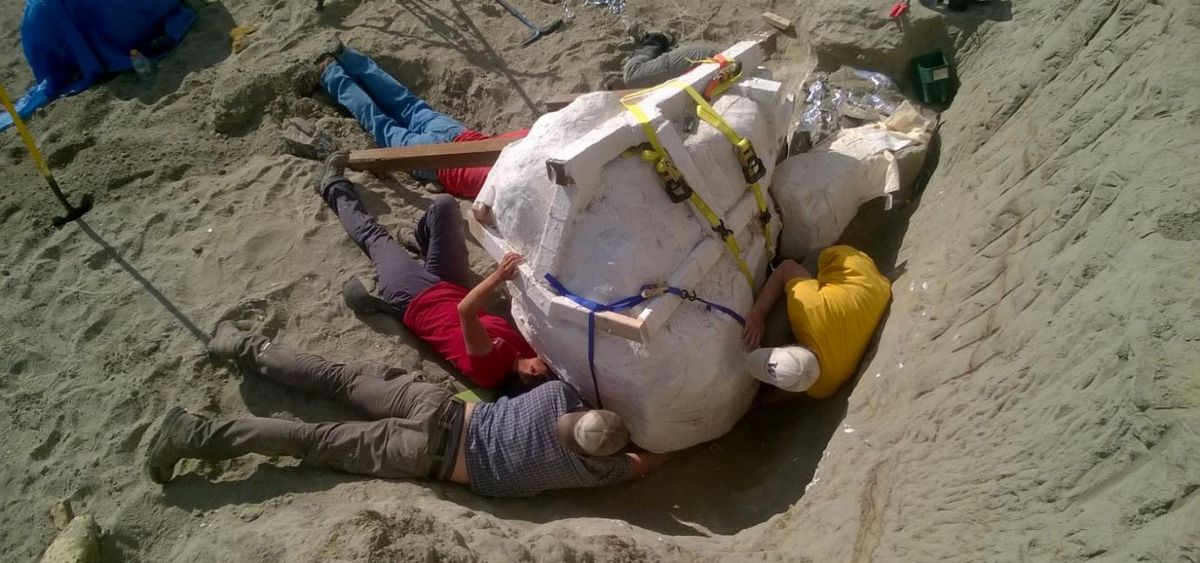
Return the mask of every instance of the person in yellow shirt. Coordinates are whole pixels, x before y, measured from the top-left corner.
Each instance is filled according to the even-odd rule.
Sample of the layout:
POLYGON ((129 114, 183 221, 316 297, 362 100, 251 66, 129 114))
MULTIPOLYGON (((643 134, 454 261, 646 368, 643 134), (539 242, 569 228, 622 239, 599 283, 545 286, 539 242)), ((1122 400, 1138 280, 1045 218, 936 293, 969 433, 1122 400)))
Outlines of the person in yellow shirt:
POLYGON ((890 281, 880 273, 872 260, 864 253, 848 246, 833 246, 824 250, 819 257, 816 278, 794 260, 784 260, 766 282, 747 318, 743 338, 748 348, 753 350, 747 360, 747 371, 756 378, 786 391, 803 392, 814 398, 824 398, 834 394, 845 381, 854 375, 891 298, 890 281), (759 348, 767 315, 782 296, 786 298, 787 312, 792 331, 799 345, 775 348, 759 348))

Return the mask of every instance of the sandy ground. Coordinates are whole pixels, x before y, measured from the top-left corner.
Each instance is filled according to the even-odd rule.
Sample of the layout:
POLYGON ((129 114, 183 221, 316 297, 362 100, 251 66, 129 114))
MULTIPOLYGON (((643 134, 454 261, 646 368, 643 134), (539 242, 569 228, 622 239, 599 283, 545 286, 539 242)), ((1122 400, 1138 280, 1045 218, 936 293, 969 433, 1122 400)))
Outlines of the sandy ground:
MULTIPOLYGON (((1199 8, 1189 1, 1050 0, 947 17, 918 6, 903 26, 885 19, 890 2, 629 2, 629 14, 688 38, 724 42, 756 28, 763 9, 799 18, 799 36, 785 41, 773 65, 785 79, 803 74, 811 47, 823 64, 854 63, 904 77, 907 58, 938 47, 954 57, 962 86, 943 119, 941 157, 921 198, 896 211, 867 206, 846 238, 867 248, 894 282, 896 298, 882 334, 857 383, 831 399, 756 412, 723 439, 686 451, 656 476, 610 489, 550 494, 519 501, 489 501, 453 485, 362 479, 257 456, 216 464, 185 464, 178 482, 160 489, 137 473, 150 430, 172 404, 220 417, 248 414, 328 421, 349 414, 325 402, 206 363, 195 335, 222 319, 249 319, 282 341, 336 358, 368 358, 447 377, 443 366, 394 325, 357 319, 342 305, 338 290, 348 276, 368 273, 368 264, 309 188, 316 164, 286 155, 279 138, 281 120, 297 115, 320 121, 347 147, 366 147, 370 140, 305 79, 313 56, 332 33, 372 55, 436 106, 487 132, 531 124, 543 95, 592 89, 628 52, 619 18, 597 8, 577 7, 574 25, 522 51, 526 29, 490 2, 331 0, 321 16, 306 2, 196 2, 200 24, 148 82, 125 75, 53 104, 31 122, 59 180, 71 193, 94 192, 99 204, 83 223, 54 231, 48 221, 59 212, 13 132, 0 136, 3 189, 0 199, 0 425, 0 549, 14 560, 36 560, 55 535, 46 511, 60 497, 96 517, 108 561, 707 560, 1200 561, 1200 410, 1200 297, 1200 193, 1199 8), (260 26, 244 51, 232 53, 227 31, 246 23, 260 26)), ((357 175, 369 205, 390 228, 413 223, 430 194, 406 177, 383 180, 357 175)), ((18 92, 31 82, 19 50, 19 2, 1 8, 0 82, 18 92)), ((523 7, 539 23, 560 17, 563 6, 525 0, 523 7)), ((475 247, 473 266, 484 273, 488 259, 475 247)))

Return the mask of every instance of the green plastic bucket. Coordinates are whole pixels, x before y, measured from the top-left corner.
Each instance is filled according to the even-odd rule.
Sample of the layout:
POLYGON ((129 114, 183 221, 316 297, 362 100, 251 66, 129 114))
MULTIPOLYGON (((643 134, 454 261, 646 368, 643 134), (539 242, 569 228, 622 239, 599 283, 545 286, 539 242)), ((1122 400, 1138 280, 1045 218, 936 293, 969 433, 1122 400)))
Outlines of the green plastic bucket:
POLYGON ((915 57, 912 62, 920 97, 923 102, 931 104, 944 104, 950 101, 952 93, 952 68, 943 53, 937 52, 915 57))

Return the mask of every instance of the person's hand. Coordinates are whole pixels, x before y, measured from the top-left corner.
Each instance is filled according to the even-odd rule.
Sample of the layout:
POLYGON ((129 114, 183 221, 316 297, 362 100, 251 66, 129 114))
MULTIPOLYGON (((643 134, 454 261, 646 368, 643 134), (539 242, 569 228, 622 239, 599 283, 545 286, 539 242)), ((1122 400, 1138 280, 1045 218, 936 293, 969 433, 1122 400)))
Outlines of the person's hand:
POLYGON ((485 226, 494 226, 494 217, 491 206, 476 202, 472 207, 472 213, 477 222, 485 226))
POLYGON ((745 346, 750 350, 757 349, 761 343, 762 337, 765 330, 765 319, 757 315, 751 314, 746 319, 746 324, 742 335, 745 346))
POLYGON ((519 272, 519 265, 525 260, 521 255, 513 252, 507 252, 501 260, 496 273, 500 280, 505 281, 509 281, 515 279, 519 272))

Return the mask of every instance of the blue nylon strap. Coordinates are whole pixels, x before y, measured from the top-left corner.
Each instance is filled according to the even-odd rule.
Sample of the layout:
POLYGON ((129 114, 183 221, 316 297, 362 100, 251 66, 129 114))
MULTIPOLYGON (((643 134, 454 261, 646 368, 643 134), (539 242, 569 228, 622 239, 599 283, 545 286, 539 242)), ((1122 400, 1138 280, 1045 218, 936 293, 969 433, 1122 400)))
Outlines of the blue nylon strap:
MULTIPOLYGON (((543 277, 559 295, 567 298, 588 310, 588 360, 597 407, 602 409, 603 405, 598 388, 598 384, 594 362, 595 344, 595 315, 599 312, 618 312, 626 310, 645 302, 648 298, 641 293, 613 301, 607 304, 603 304, 572 293, 552 275, 548 273, 543 277)), ((745 319, 735 311, 725 306, 703 299, 688 291, 672 286, 662 287, 663 291, 687 300, 693 300, 704 304, 708 310, 717 310, 729 316, 744 327, 745 319)), ((643 289, 647 289, 653 286, 647 286, 643 289)))
POLYGON ((688 300, 693 300, 702 303, 710 310, 714 309, 727 315, 743 326, 746 324, 745 319, 735 311, 727 307, 707 300, 685 291, 679 288, 671 286, 666 288, 665 291, 672 294, 688 300))
POLYGON ((564 296, 588 310, 588 361, 592 379, 594 395, 598 408, 604 408, 598 388, 598 382, 594 362, 595 340, 595 316, 597 312, 603 312, 607 311, 618 312, 632 308, 646 300, 641 294, 620 299, 607 304, 602 304, 572 293, 553 276, 548 273, 543 277, 559 295, 564 296))

